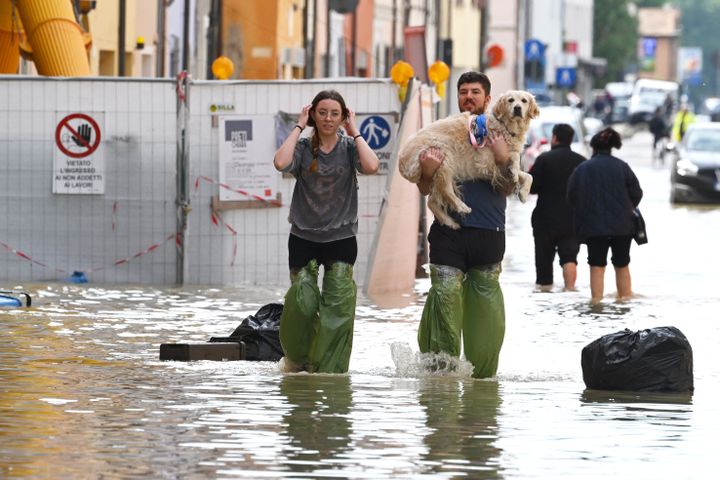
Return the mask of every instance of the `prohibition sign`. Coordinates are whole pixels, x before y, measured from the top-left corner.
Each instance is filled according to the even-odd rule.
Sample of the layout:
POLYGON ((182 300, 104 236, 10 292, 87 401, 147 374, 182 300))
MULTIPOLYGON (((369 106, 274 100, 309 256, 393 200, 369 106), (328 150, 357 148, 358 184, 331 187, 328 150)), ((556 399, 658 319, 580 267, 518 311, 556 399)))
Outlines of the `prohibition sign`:
POLYGON ((55 134, 56 145, 64 155, 74 158, 83 158, 92 154, 99 147, 101 136, 100 129, 96 121, 88 115, 80 113, 74 113, 63 118, 58 124, 55 134), (90 127, 90 136, 81 135, 76 128, 71 125, 70 120, 79 119, 88 123, 90 127), (62 139, 63 129, 67 129, 71 135, 72 140, 78 144, 80 151, 72 151, 65 145, 62 139))

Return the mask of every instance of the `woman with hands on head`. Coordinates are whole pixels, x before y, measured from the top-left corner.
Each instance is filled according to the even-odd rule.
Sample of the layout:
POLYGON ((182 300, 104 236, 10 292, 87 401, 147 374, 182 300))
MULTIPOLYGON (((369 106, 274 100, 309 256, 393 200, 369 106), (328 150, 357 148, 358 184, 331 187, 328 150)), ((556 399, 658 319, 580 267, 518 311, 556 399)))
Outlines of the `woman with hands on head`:
POLYGON ((303 107, 296 124, 273 158, 276 170, 289 173, 296 178, 288 219, 291 224, 288 246, 291 287, 286 293, 280 328, 280 338, 285 356, 282 367, 286 371, 306 370, 310 372, 347 373, 352 345, 356 292, 356 286, 353 280, 353 266, 357 258, 358 188, 356 173, 375 174, 380 161, 361 135, 356 124, 354 112, 347 108, 343 97, 335 90, 324 90, 317 94, 310 105, 303 107), (317 285, 319 265, 324 269, 321 293, 317 285), (314 127, 310 138, 299 136, 308 127, 314 127), (342 125, 347 135, 339 131, 342 125))

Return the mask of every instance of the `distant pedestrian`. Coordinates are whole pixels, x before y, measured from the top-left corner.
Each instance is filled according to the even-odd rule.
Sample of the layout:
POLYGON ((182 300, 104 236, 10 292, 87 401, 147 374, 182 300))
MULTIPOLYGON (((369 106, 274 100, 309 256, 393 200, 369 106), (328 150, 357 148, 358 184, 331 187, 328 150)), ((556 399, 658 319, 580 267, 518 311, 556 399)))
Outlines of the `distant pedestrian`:
POLYGON ((690 124, 695 122, 695 115, 690 111, 686 102, 682 102, 680 108, 675 116, 672 129, 672 137, 675 142, 681 142, 687 129, 690 124))
POLYGON ((553 127, 551 141, 551 150, 540 155, 529 172, 533 175, 531 193, 538 195, 537 203, 532 215, 532 223, 535 248, 536 286, 542 291, 551 291, 553 283, 553 261, 557 252, 562 270, 565 290, 574 290, 577 274, 577 255, 579 251, 579 245, 575 236, 572 219, 572 211, 566 196, 568 181, 575 168, 587 159, 570 149, 575 132, 571 125, 560 123, 553 127))
POLYGON ((658 144, 662 144, 663 139, 669 136, 668 127, 665 121, 662 107, 657 107, 648 125, 650 131, 654 138, 652 153, 653 161, 658 158, 663 159, 663 152, 658 152, 658 144))
POLYGON ((594 153, 591 158, 577 167, 569 179, 568 190, 568 200, 573 209, 574 226, 578 241, 587 245, 592 303, 600 302, 604 295, 604 277, 608 251, 612 250, 611 261, 614 267, 618 299, 626 299, 632 295, 631 278, 629 269, 630 257, 630 247, 635 229, 632 210, 641 202, 643 192, 633 171, 625 161, 611 155, 611 148, 621 149, 622 143, 620 136, 614 129, 607 127, 595 135, 590 142, 594 153))

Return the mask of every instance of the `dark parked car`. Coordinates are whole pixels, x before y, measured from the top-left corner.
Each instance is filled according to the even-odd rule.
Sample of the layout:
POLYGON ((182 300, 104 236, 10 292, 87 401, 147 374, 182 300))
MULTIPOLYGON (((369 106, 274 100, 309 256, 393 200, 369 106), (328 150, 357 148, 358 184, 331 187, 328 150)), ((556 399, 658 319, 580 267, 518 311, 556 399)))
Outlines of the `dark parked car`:
POLYGON ((705 202, 720 203, 720 123, 694 123, 689 126, 678 148, 676 157, 671 172, 671 193, 670 198, 672 203, 685 202, 705 202))
POLYGON ((716 97, 709 97, 704 100, 701 106, 700 110, 700 114, 708 115, 713 122, 720 122, 720 98, 716 97))

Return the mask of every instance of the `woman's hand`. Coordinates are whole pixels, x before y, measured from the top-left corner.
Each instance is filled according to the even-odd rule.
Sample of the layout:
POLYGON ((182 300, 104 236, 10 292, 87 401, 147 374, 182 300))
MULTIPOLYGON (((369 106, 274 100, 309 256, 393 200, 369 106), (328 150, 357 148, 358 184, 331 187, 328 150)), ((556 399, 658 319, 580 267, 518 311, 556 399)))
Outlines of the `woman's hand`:
POLYGON ((354 111, 348 108, 348 115, 344 122, 344 128, 349 136, 354 137, 359 134, 359 132, 355 122, 356 122, 356 116, 354 111))
POLYGON ((304 106, 298 118, 297 124, 304 129, 307 125, 309 118, 309 114, 311 107, 312 109, 312 104, 307 104, 309 105, 304 106))

